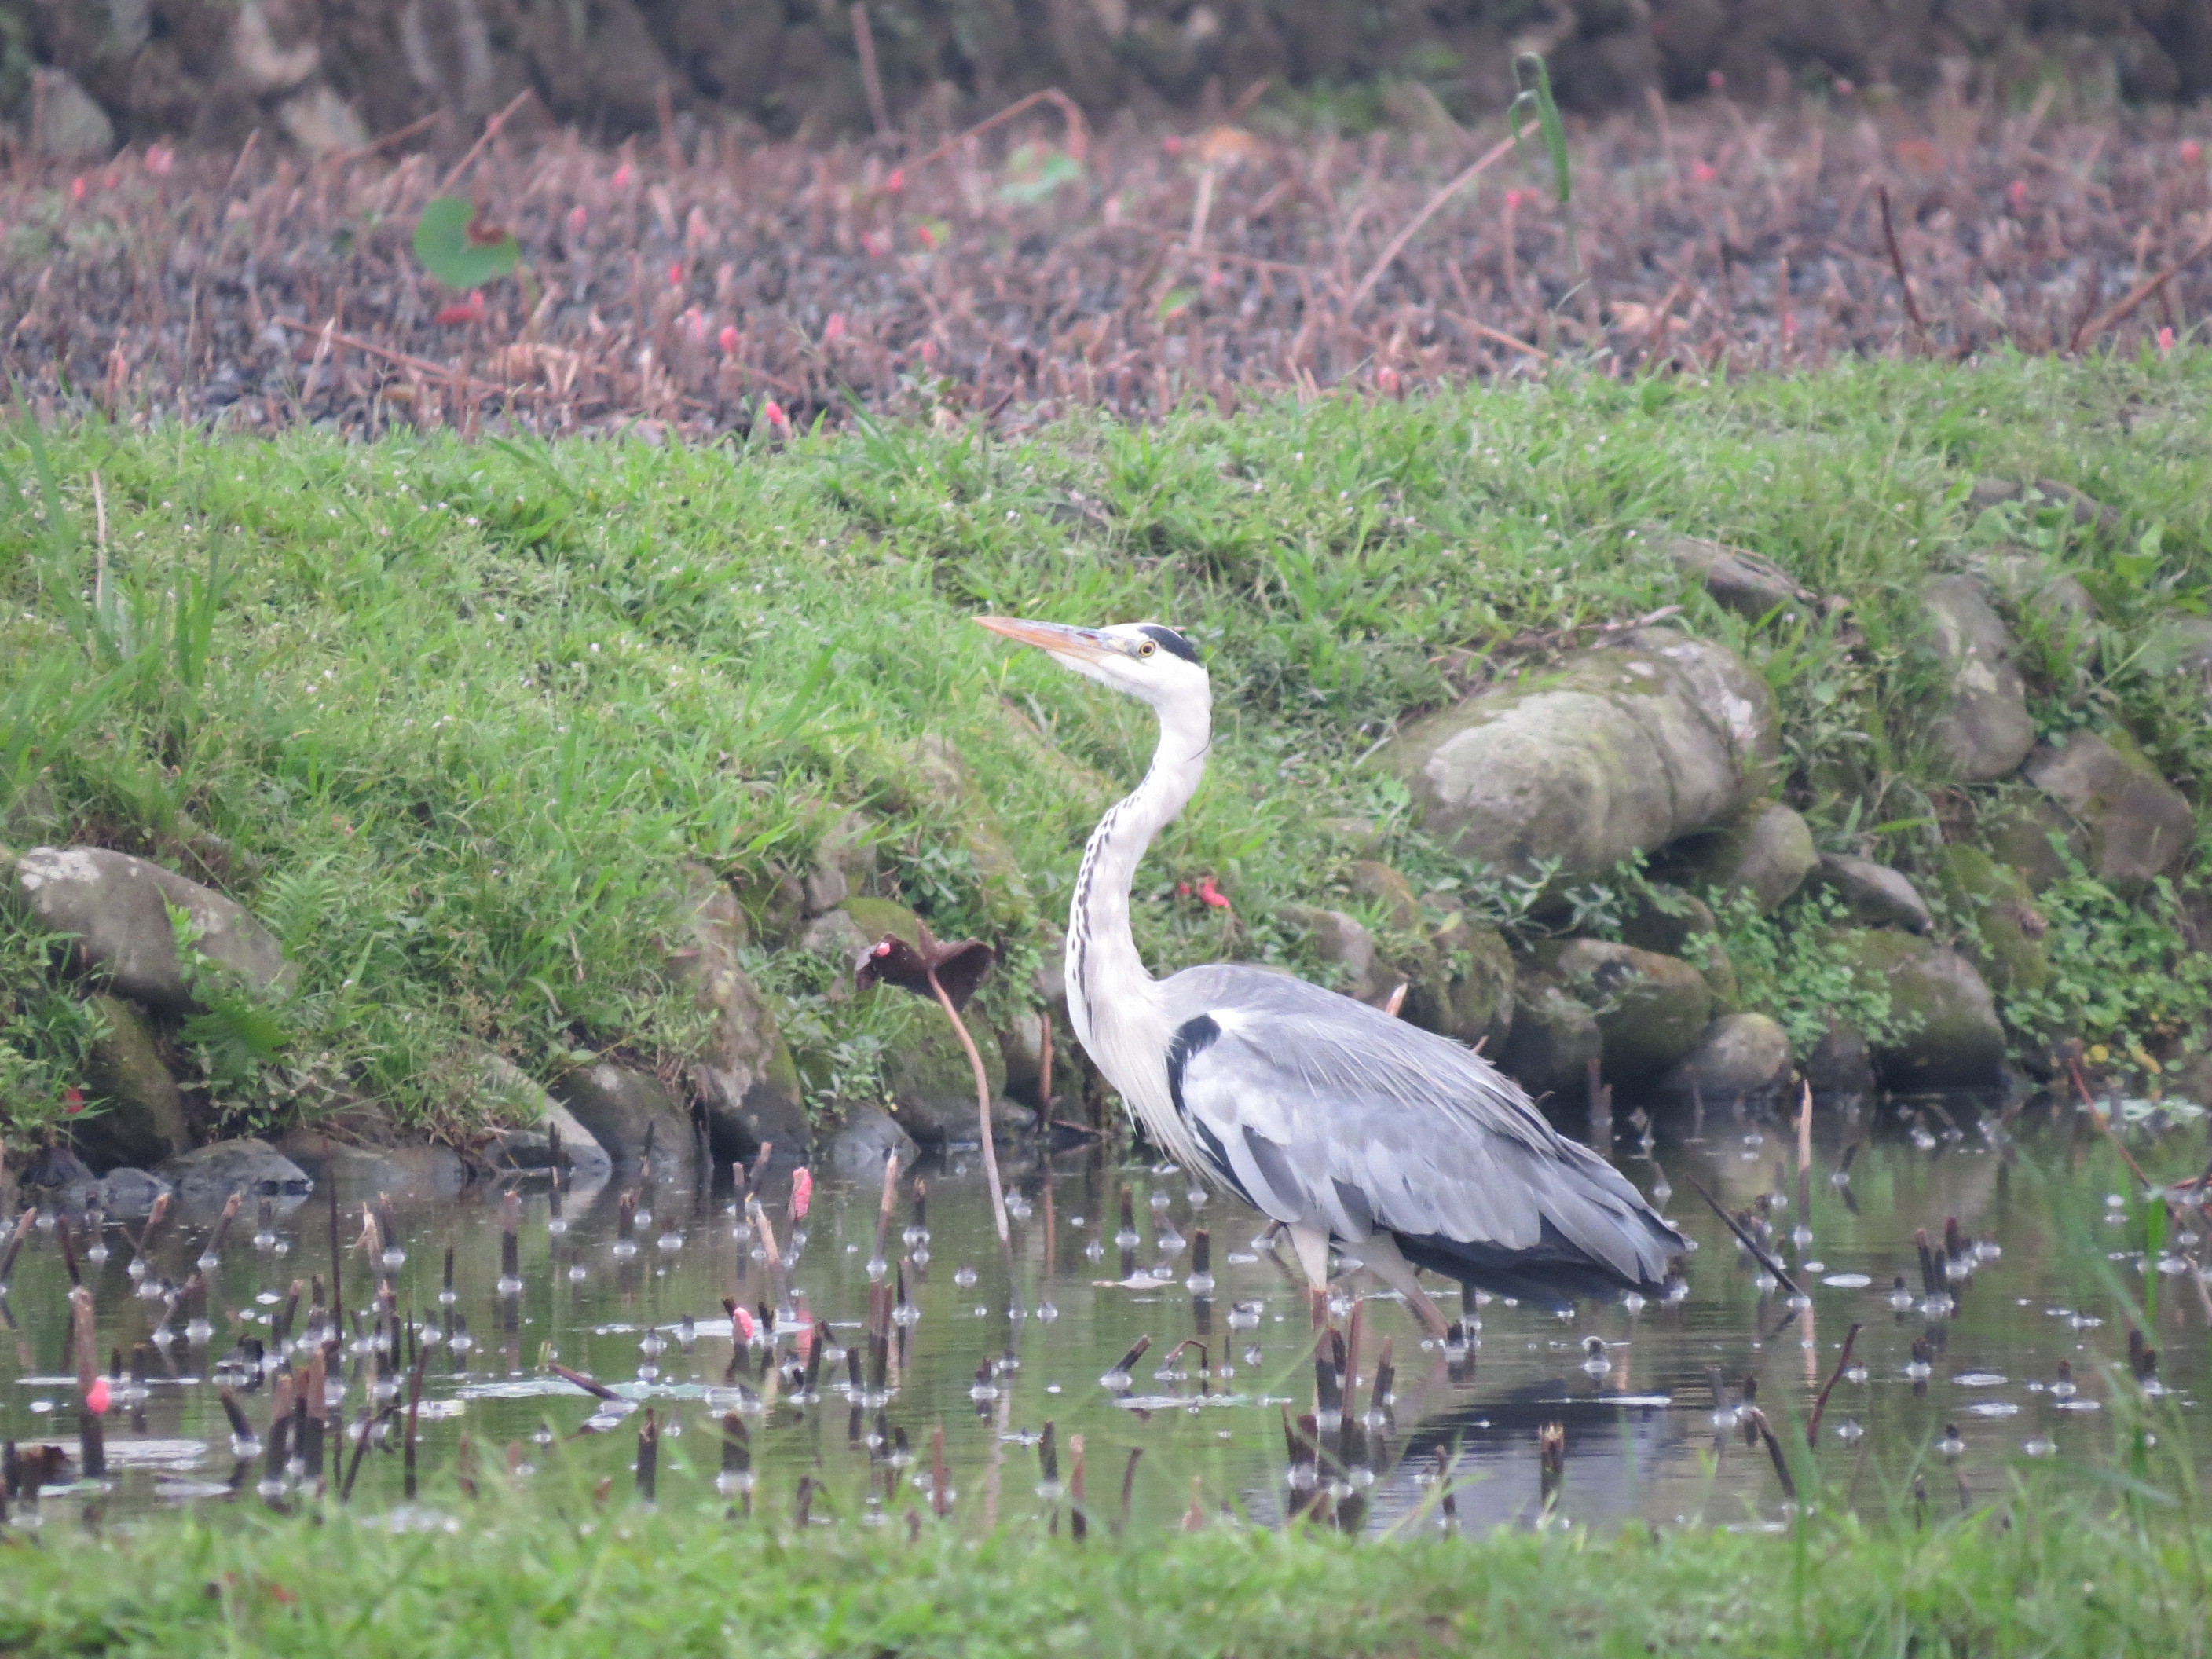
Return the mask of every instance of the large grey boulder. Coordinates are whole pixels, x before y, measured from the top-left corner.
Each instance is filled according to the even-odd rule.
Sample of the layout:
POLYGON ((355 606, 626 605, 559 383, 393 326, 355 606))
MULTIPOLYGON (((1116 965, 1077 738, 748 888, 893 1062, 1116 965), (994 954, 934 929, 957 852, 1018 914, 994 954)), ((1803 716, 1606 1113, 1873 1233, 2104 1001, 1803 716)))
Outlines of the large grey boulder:
POLYGON ((1819 861, 1809 826, 1801 816, 1781 802, 1767 801, 1757 805, 1732 823, 1680 850, 1686 872, 1694 885, 1747 894, 1762 913, 1771 913, 1794 895, 1819 861))
POLYGON ((151 1173, 171 1186, 180 1206, 196 1209, 226 1202, 232 1193, 242 1190, 251 1196, 305 1194, 313 1185, 307 1171, 270 1143, 252 1137, 214 1142, 164 1162, 151 1173))
POLYGON ((697 1159, 691 1120, 676 1097, 655 1074, 604 1060, 572 1074, 554 1087, 554 1095, 572 1112, 621 1170, 633 1168, 644 1155, 649 1135, 652 1150, 651 1174, 656 1179, 677 1179, 693 1171, 697 1159))
POLYGON ((818 1158, 819 1166, 834 1176, 859 1182, 880 1181, 886 1159, 895 1154, 904 1166, 920 1153, 919 1145, 890 1115, 874 1106, 858 1103, 847 1108, 841 1121, 828 1135, 818 1158))
POLYGON ((1877 1084, 1871 1053, 1863 1036, 1856 1029, 1838 1024, 1831 1025, 1804 1060, 1805 1079, 1816 1097, 1832 1097, 1841 1101, 1855 1101, 1873 1092, 1877 1084))
POLYGON ((224 896, 146 860, 103 848, 40 847, 21 855, 8 875, 4 890, 34 926, 73 939, 72 959, 80 971, 106 975, 115 994, 167 1012, 199 1012, 182 975, 168 910, 173 905, 188 913, 199 931, 196 949, 258 992, 289 992, 297 975, 273 935, 247 911, 224 896))
POLYGON ((1754 622, 1776 615, 1785 622, 1814 613, 1818 600, 1771 561, 1754 552, 1715 541, 1677 536, 1666 543, 1662 551, 1684 577, 1700 585, 1723 607, 1754 622))
POLYGON ((1792 1063, 1791 1047, 1787 1034, 1778 1022, 1765 1014, 1747 1012, 1725 1015, 1713 1021, 1690 1052, 1675 1063, 1660 1080, 1663 1093, 1685 1098, 1694 1093, 1710 1106, 1740 1102, 1769 1104, 1788 1082, 1792 1063))
POLYGON ((94 1201, 104 1214, 111 1218, 135 1219, 148 1215, 159 1197, 172 1190, 168 1184, 141 1169, 125 1167, 109 1170, 98 1185, 94 1201))
POLYGON ((1954 951, 1909 934, 1883 930, 1862 930, 1837 935, 1845 958, 1857 973, 1887 986, 1896 1029, 1892 1035, 1870 1045, 1881 1081, 1890 1089, 1901 1091, 2000 1086, 2003 1079, 2005 1038, 1989 988, 1971 963, 1954 951))
POLYGON ((1915 933, 1925 933, 1933 927, 1932 917, 1923 899, 1908 878, 1893 868, 1852 855, 1832 854, 1821 855, 1813 878, 1837 895, 1853 920, 1869 927, 1894 926, 1915 933))
POLYGON ((2195 817, 2186 799, 2161 776, 2122 733, 2111 739, 2079 731, 2069 735, 2063 747, 2039 744, 2024 768, 2027 777, 2081 822, 2088 834, 2087 865, 2102 880, 2124 886, 2139 885, 2171 867, 2188 849, 2195 839, 2195 817))
POLYGON ((86 1079, 93 1093, 103 1100, 103 1110, 73 1121, 70 1133, 81 1152, 96 1170, 153 1164, 190 1150, 193 1142, 179 1089, 160 1054, 151 1025, 135 1004, 100 994, 87 999, 87 1006, 99 1019, 101 1032, 91 1046, 86 1079))
POLYGON ((1719 1006, 1732 1006, 1739 989, 1735 969, 1720 939, 1718 921, 1707 902, 1684 889, 1663 881, 1647 882, 1634 909, 1624 916, 1620 930, 1622 942, 1655 954, 1684 958, 1699 969, 1719 1006))
POLYGON ((433 1144, 367 1146, 335 1139, 304 1127, 284 1136, 276 1147, 317 1182, 335 1184, 342 1203, 350 1203, 369 1195, 446 1200, 457 1196, 468 1182, 467 1166, 453 1147, 433 1144))
POLYGON ((691 1085, 706 1108, 710 1145, 718 1161, 750 1158, 765 1141, 793 1152, 803 1148, 811 1138, 795 1061, 763 995, 739 963, 738 951, 748 940, 744 915, 731 889, 703 865, 684 866, 684 943, 673 956, 678 978, 690 985, 699 1006, 712 1016, 707 1044, 691 1066, 691 1085))
POLYGON ((1713 1013, 1712 993, 1701 972, 1688 962, 1606 940, 1572 939, 1541 947, 1537 957, 1593 1010, 1603 1045, 1603 1071, 1608 1080, 1629 1085, 1654 1079, 1690 1052, 1704 1034, 1713 1013))
POLYGON ((2013 641, 2003 622, 1969 576, 1943 576, 1924 584, 1920 596, 1929 628, 1929 647, 1947 682, 1942 707, 1929 732, 1936 750, 1961 781, 1981 782, 2000 778, 2017 768, 2035 742, 2035 726, 2027 707, 2024 681, 2012 659, 2013 641))
POLYGON ((1553 859, 1566 879, 1607 872, 1622 860, 1723 822, 1764 793, 1779 745, 1774 704, 1764 678, 1723 647, 1653 628, 1478 694, 1408 728, 1382 750, 1376 762, 1407 784, 1428 832, 1458 854, 1502 872, 1525 875, 1553 859))

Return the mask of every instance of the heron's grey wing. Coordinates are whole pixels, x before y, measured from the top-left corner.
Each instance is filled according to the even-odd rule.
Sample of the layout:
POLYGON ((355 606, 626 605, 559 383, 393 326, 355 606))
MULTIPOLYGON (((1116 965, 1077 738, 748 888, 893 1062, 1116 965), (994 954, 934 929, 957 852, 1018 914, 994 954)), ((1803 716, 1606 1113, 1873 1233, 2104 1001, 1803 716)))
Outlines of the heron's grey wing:
POLYGON ((1352 1243, 1385 1227, 1404 1244, 1435 1241, 1431 1254, 1473 1265, 1538 1259, 1565 1267, 1581 1261, 1624 1286, 1656 1286, 1684 1243, 1616 1169, 1552 1129, 1517 1086, 1462 1045, 1291 976, 1246 967, 1188 969, 1164 983, 1176 1033, 1170 1054, 1170 1092, 1203 1155, 1256 1207, 1281 1221, 1320 1225, 1352 1243))

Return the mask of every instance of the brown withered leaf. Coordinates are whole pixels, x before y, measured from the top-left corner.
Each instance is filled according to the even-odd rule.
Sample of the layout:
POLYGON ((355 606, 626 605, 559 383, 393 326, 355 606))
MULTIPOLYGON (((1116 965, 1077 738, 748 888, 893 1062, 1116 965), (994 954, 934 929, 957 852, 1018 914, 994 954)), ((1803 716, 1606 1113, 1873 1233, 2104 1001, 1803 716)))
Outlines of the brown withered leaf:
POLYGON ((974 939, 944 942, 935 939, 925 925, 921 930, 919 946, 895 935, 887 935, 864 952, 854 968, 856 985, 863 990, 877 983, 892 984, 934 1000, 930 978, 932 971, 956 1010, 964 1007, 996 961, 993 947, 974 939))

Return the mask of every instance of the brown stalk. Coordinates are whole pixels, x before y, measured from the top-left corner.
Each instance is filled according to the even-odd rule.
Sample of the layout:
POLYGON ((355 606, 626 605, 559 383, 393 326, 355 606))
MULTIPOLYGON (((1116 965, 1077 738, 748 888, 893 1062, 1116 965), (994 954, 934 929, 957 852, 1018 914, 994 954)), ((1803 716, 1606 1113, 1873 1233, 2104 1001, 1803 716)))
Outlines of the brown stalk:
POLYGON ((1086 159, 1088 149, 1087 126, 1079 106, 1061 90, 1051 87, 1030 94, 994 115, 948 139, 908 166, 913 173, 951 153, 969 141, 1000 125, 1040 102, 1051 102, 1060 110, 1066 123, 1066 147, 1069 155, 1079 162, 1086 159))
POLYGON ((880 76, 872 26, 866 4, 854 3, 850 8, 850 15, 863 86, 878 137, 890 137, 892 129, 880 76))
POLYGON ((439 197, 446 196, 467 172, 501 130, 507 119, 517 112, 526 101, 535 95, 532 88, 526 88, 501 110, 489 118, 483 131, 476 142, 441 180, 434 195, 439 197))
POLYGON ((2155 275, 2138 283, 2110 308, 2077 326, 2069 343, 2069 353, 2078 353, 2087 341, 2094 340, 2124 320, 2154 295, 2161 296, 2171 280, 2212 250, 2212 230, 2209 230, 2187 252, 2155 275))
POLYGON ((929 987, 955 1030, 969 1060, 976 1085, 982 1152, 996 1230, 1002 1250, 1011 1252, 1011 1236, 995 1152, 991 1114, 988 1076, 979 1051, 951 1000, 942 985, 933 965, 927 970, 929 987))
POLYGON ((1387 270, 1421 228, 1459 191, 1514 149, 1514 141, 1510 137, 1501 141, 1438 191, 1390 242, 1352 293, 1343 313, 1347 319, 1354 314, 1387 270))
POLYGON ((1849 1367, 1853 1346, 1863 1327, 1855 1322, 1849 1328, 1834 1368, 1819 1394, 1808 1418, 1807 1428, 1808 1446, 1817 1449, 1819 1431, 1827 1402, 1837 1383, 1849 1367))
POLYGON ((1885 183, 1877 188, 1881 221, 1887 253, 1899 284, 1905 308, 1924 350, 1928 342, 1928 331, 1920 313, 1894 229, 1889 193, 1885 183))

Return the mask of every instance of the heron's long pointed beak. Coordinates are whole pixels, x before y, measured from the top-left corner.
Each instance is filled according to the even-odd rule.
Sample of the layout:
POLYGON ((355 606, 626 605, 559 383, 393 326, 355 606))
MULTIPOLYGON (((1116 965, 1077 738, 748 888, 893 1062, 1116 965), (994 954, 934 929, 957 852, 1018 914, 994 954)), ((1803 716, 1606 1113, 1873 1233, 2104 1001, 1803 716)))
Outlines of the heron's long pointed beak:
POLYGON ((989 616, 975 618, 979 624, 1020 643, 1036 647, 1058 657, 1081 661, 1100 661, 1113 653, 1114 649, 1097 631, 1052 623, 989 616))

